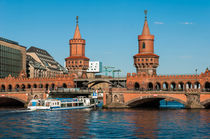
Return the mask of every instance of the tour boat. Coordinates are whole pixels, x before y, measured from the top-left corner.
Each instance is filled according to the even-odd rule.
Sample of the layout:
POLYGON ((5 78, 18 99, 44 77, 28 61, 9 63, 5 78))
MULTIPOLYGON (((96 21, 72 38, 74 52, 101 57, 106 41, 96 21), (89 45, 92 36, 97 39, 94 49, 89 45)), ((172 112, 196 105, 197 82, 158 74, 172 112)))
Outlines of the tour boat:
POLYGON ((63 98, 49 99, 43 100, 45 99, 32 99, 29 104, 28 107, 28 109, 33 110, 53 110, 51 111, 58 110, 63 110, 78 109, 82 109, 96 107, 98 103, 98 100, 94 98, 88 98, 81 96, 77 98, 63 98))

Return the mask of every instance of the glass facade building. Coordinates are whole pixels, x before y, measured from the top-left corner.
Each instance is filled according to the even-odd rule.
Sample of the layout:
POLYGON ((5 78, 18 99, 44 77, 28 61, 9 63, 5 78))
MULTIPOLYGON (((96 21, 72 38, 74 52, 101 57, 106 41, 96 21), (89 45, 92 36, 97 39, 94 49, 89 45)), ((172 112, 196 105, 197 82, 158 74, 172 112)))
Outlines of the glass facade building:
POLYGON ((15 42, 2 38, 0 38, 0 78, 3 78, 8 77, 9 74, 14 77, 17 77, 24 68, 23 64, 25 64, 24 59, 24 51, 22 51, 26 48, 23 49, 23 46, 19 46, 17 42, 15 42))

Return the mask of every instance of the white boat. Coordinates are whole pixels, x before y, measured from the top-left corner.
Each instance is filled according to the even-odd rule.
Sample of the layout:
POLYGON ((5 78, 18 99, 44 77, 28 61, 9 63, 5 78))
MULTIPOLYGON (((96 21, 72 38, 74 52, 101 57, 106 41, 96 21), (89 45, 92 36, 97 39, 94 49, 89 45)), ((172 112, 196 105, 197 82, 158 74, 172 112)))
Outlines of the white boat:
POLYGON ((33 110, 61 110, 78 109, 83 109, 87 108, 96 107, 98 103, 98 100, 93 98, 88 98, 81 96, 77 98, 61 98, 41 100, 42 99, 32 99, 29 104, 28 107, 28 109, 33 110))

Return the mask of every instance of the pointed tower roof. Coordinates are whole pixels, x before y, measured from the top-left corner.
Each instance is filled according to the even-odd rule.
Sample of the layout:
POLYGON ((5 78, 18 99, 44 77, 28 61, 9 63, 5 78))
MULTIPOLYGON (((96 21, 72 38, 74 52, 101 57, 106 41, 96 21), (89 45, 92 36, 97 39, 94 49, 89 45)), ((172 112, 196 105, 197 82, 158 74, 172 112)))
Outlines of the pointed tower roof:
POLYGON ((76 26, 75 33, 73 39, 81 39, 81 36, 78 24, 78 15, 76 18, 76 26))
POLYGON ((142 34, 143 35, 150 35, 150 33, 147 21, 147 10, 144 11, 145 15, 145 20, 143 29, 142 34))

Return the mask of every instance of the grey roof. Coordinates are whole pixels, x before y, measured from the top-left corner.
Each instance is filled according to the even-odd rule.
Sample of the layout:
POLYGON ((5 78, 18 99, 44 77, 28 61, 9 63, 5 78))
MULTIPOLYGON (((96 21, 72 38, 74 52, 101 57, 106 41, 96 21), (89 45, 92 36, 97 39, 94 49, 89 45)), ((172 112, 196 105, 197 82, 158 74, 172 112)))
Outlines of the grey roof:
POLYGON ((54 59, 47 51, 39 48, 37 48, 33 46, 31 47, 26 51, 28 52, 32 52, 36 53, 36 54, 44 65, 44 67, 49 69, 51 70, 64 71, 62 72, 67 73, 67 70, 56 61, 54 59))
POLYGON ((39 69, 46 70, 46 68, 44 66, 43 67, 41 63, 37 62, 34 58, 29 55, 26 55, 26 61, 30 63, 29 64, 35 68, 39 69))

